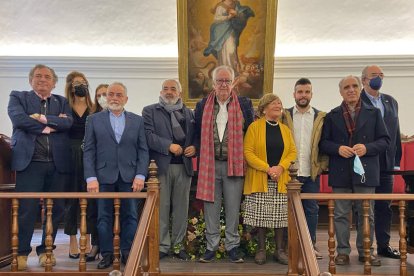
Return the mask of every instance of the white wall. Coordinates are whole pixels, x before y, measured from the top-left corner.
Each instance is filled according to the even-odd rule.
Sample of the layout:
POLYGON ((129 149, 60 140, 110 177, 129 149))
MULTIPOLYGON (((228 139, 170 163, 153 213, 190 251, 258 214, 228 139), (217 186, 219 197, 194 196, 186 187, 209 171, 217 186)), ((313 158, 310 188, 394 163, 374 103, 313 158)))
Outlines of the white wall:
MULTIPOLYGON (((102 82, 108 83, 119 80, 127 85, 129 100, 126 109, 140 114, 143 107, 157 101, 162 81, 167 78, 177 78, 178 74, 177 58, 85 58, 33 57, 29 58, 21 57, 0 57, 0 94, 4 100, 0 101, 0 133, 11 135, 11 124, 7 114, 8 93, 12 90, 21 90, 30 89, 28 81, 28 72, 35 63, 44 63, 54 68, 60 79, 54 92, 61 95, 64 89, 65 77, 71 70, 78 70, 86 74, 92 89, 102 82)), ((393 95, 400 104, 400 115, 401 131, 406 134, 414 135, 414 125, 412 121, 414 117, 414 110, 411 102, 414 97, 414 93, 411 89, 414 76, 414 56, 395 57, 391 56, 382 57, 326 57, 278 58, 275 63, 274 92, 281 96, 284 106, 288 107, 294 104, 292 96, 293 86, 296 80, 301 77, 309 77, 313 83, 314 93, 312 104, 319 109, 327 111, 341 103, 338 87, 338 83, 341 78, 350 74, 359 75, 364 66, 370 64, 379 64, 383 69, 386 76, 384 82, 383 91, 393 95)))

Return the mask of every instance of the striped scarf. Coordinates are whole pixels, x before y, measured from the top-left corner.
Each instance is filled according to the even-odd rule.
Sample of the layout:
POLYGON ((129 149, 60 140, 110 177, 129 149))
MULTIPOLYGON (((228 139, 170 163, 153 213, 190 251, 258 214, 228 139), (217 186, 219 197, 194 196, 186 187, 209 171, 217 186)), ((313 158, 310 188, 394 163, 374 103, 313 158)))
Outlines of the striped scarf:
MULTIPOLYGON (((200 160, 197 188, 197 199, 214 202, 215 176, 215 165, 214 144, 213 129, 215 121, 214 116, 215 93, 213 90, 208 97, 203 112, 201 127, 200 160)), ((227 160, 228 166, 228 176, 244 176, 243 135, 243 116, 238 99, 235 92, 233 90, 230 95, 231 99, 228 105, 228 120, 227 125, 228 147, 228 156, 227 160)))
POLYGON ((360 97, 355 107, 354 118, 352 119, 351 111, 348 106, 344 101, 342 102, 341 106, 343 113, 343 114, 348 134, 349 132, 349 146, 352 146, 353 133, 354 133, 356 127, 356 123, 361 107, 361 99, 360 97))

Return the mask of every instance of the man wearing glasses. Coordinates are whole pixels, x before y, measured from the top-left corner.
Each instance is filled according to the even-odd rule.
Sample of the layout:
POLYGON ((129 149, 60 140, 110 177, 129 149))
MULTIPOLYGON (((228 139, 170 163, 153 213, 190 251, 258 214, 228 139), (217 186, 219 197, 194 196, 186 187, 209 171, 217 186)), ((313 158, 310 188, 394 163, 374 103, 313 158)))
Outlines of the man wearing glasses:
MULTIPOLYGON (((387 150, 380 154, 380 186, 376 187, 375 193, 392 193, 394 177, 386 172, 394 171, 394 167, 399 167, 402 154, 398 112, 398 102, 391 96, 386 94, 380 93, 384 76, 382 69, 376 65, 371 65, 364 68, 362 72, 362 77, 363 89, 361 94, 361 98, 364 103, 380 109, 382 117, 389 133, 391 140, 387 150)), ((382 256, 396 259, 400 259, 400 253, 397 249, 393 249, 390 245, 390 232, 392 216, 391 201, 387 200, 377 200, 375 203, 375 234, 377 242, 377 253, 382 256)))
POLYGON ((199 156, 199 168, 197 190, 197 198, 204 201, 204 212, 206 227, 207 250, 204 256, 200 258, 200 262, 207 263, 213 261, 220 242, 220 215, 222 199, 224 199, 225 219, 225 246, 231 262, 238 263, 244 262, 238 251, 240 240, 238 232, 240 203, 242 198, 244 172, 243 165, 243 136, 249 125, 253 120, 254 113, 252 103, 248 97, 239 97, 233 89, 234 83, 234 72, 232 68, 224 65, 216 68, 212 73, 213 81, 213 91, 206 97, 197 103, 195 110, 195 129, 196 137, 195 142, 199 156))

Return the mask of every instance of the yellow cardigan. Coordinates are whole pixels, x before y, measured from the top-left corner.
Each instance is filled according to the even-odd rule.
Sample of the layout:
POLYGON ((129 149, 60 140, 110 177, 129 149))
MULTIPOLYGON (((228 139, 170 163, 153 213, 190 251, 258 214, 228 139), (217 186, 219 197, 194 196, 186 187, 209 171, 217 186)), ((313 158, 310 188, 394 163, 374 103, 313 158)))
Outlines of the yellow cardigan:
MULTIPOLYGON (((248 164, 244 182, 244 194, 246 195, 258 192, 268 192, 268 185, 267 187, 268 178, 267 171, 270 166, 267 162, 266 143, 266 120, 261 118, 251 124, 248 129, 244 139, 244 156, 248 164)), ((279 122, 282 138, 283 138, 284 148, 280 162, 278 165, 282 166, 284 170, 278 181, 278 193, 287 193, 286 185, 290 179, 288 170, 291 161, 296 161, 296 149, 293 136, 289 128, 285 125, 279 122)))

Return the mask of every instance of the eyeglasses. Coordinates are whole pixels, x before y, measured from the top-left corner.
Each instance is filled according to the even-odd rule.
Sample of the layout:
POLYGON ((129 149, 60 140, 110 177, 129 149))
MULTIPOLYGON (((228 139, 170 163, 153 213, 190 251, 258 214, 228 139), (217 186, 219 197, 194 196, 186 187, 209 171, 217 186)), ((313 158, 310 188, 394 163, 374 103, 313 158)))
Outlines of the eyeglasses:
POLYGON ((219 80, 215 80, 216 84, 220 85, 227 84, 225 85, 229 85, 234 81, 227 79, 217 79, 219 80))

